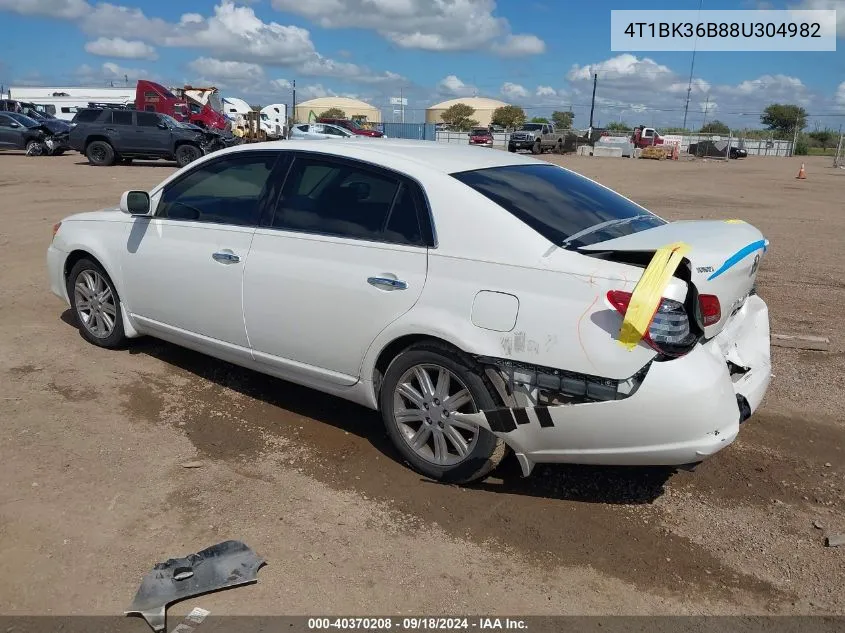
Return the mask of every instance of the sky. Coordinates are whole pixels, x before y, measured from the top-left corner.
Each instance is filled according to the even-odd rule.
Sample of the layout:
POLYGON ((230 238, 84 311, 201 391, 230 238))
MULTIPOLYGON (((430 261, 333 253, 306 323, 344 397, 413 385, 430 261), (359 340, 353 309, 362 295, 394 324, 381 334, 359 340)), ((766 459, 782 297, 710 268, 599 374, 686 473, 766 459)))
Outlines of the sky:
MULTIPOLYGON (((618 120, 633 125, 677 126, 683 121, 692 60, 691 52, 631 52, 610 50, 610 9, 633 7, 596 0, 577 5, 559 0, 192 0, 180 3, 166 0, 0 0, 3 46, 0 50, 0 85, 100 86, 133 84, 138 78, 152 79, 169 85, 216 85, 224 96, 240 97, 253 104, 290 103, 293 80, 298 102, 317 96, 343 95, 362 99, 382 109, 384 120, 395 118, 389 97, 401 95, 408 99, 405 121, 423 121, 425 108, 446 99, 476 95, 498 99, 524 107, 529 116, 549 116, 553 110, 573 110, 576 127, 588 127, 593 77, 597 73, 595 126, 618 120)), ((770 103, 796 103, 808 110, 808 128, 838 128, 845 123, 845 0, 700 0, 704 9, 837 9, 837 52, 697 52, 687 115, 689 128, 717 118, 735 128, 760 128, 760 112, 770 103)), ((699 0, 646 0, 640 9, 699 9, 699 0)))

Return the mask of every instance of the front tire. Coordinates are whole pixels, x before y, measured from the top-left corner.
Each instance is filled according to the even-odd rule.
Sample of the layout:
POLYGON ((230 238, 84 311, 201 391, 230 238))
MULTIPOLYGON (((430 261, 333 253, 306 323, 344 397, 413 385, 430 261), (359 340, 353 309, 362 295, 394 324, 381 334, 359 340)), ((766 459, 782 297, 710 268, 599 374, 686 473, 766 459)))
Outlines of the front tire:
POLYGON ((40 156, 43 152, 43 148, 41 142, 34 140, 30 140, 32 141, 27 142, 25 149, 27 156, 40 156))
POLYGON ((490 473, 504 458, 506 445, 489 430, 454 419, 454 413, 472 413, 497 407, 493 390, 482 374, 475 370, 462 356, 445 346, 426 344, 408 348, 393 360, 385 373, 379 397, 379 406, 388 434, 396 448, 413 469, 427 477, 447 483, 467 483, 481 479, 490 473))
POLYGON ((120 299, 112 281, 100 264, 90 258, 82 258, 73 266, 67 280, 67 289, 72 309, 82 336, 89 342, 100 347, 113 349, 122 345, 126 339, 123 325, 120 299))
POLYGON ((542 147, 540 142, 538 141, 533 145, 531 150, 533 154, 537 155, 542 153, 542 147))
POLYGON ((184 167, 202 156, 201 150, 195 146, 186 144, 179 146, 176 150, 175 157, 177 164, 180 168, 184 167))
POLYGON ((110 166, 114 164, 115 160, 115 152, 111 145, 105 141, 92 141, 87 147, 85 152, 90 164, 96 166, 110 166))

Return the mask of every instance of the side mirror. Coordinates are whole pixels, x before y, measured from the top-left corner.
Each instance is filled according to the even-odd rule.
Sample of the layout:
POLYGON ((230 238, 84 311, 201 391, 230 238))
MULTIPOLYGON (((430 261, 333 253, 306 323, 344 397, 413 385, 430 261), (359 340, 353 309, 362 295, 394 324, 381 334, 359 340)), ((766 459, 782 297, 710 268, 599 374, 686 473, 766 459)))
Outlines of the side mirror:
POLYGON ((149 216, 151 204, 149 194, 143 191, 127 191, 122 194, 120 202, 120 207, 121 211, 133 216, 149 216))
POLYGON ((14 128, 18 128, 22 127, 21 124, 14 121, 13 121, 10 123, 10 127, 14 128))
POLYGON ((157 125, 158 128, 161 129, 167 129, 168 127, 165 123, 161 122, 160 121, 157 125))

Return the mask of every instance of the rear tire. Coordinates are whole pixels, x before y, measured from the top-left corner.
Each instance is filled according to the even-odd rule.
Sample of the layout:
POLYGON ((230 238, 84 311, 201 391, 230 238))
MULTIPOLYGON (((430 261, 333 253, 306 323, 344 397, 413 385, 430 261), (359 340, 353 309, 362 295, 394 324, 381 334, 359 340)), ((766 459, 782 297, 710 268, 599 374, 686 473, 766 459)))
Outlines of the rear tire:
POLYGON ((110 166, 114 164, 115 160, 115 152, 111 145, 105 141, 92 141, 86 148, 85 154, 88 159, 90 164, 96 166, 110 166))
POLYGON ((433 343, 414 345, 400 353, 390 364, 385 373, 379 396, 379 407, 388 433, 395 447, 410 466, 422 475, 447 483, 469 483, 483 478, 501 463, 507 448, 504 442, 488 430, 475 426, 461 425, 453 419, 451 410, 445 414, 437 413, 448 409, 450 400, 456 404, 465 400, 464 404, 453 406, 454 412, 467 413, 498 407, 493 388, 482 374, 458 353, 446 346, 433 343), (419 406, 406 397, 408 386, 413 387, 431 408, 419 406), (427 393, 419 378, 420 369, 429 376, 431 387, 427 393), (450 376, 445 389, 432 394, 440 384, 444 371, 450 376), (403 419, 397 419, 397 411, 404 412, 403 419), (411 447, 415 437, 418 441, 418 448, 411 447), (462 444, 462 451, 458 451, 458 444, 462 444))
POLYGON ((126 340, 123 323, 120 298, 112 281, 99 263, 90 258, 81 258, 73 267, 67 279, 67 290, 74 316, 81 334, 88 342, 100 347, 111 349, 119 348, 126 340))
POLYGON ((175 157, 177 164, 180 168, 184 167, 202 156, 202 152, 197 146, 186 144, 178 147, 175 153, 175 157))

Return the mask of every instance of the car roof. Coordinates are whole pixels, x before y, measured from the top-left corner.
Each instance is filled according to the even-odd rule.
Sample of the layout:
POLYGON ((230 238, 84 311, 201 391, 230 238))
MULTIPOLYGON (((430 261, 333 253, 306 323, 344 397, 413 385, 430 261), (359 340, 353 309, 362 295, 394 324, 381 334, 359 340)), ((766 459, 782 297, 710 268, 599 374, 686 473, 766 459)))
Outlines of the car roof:
POLYGON ((203 158, 208 158, 226 153, 272 149, 279 150, 298 150, 319 152, 364 161, 388 168, 411 169, 415 166, 447 174, 471 170, 505 166, 534 164, 551 165, 551 163, 523 155, 497 150, 481 149, 471 146, 427 141, 390 138, 374 138, 362 143, 351 144, 347 141, 330 139, 315 140, 291 139, 239 145, 217 151, 203 158))

